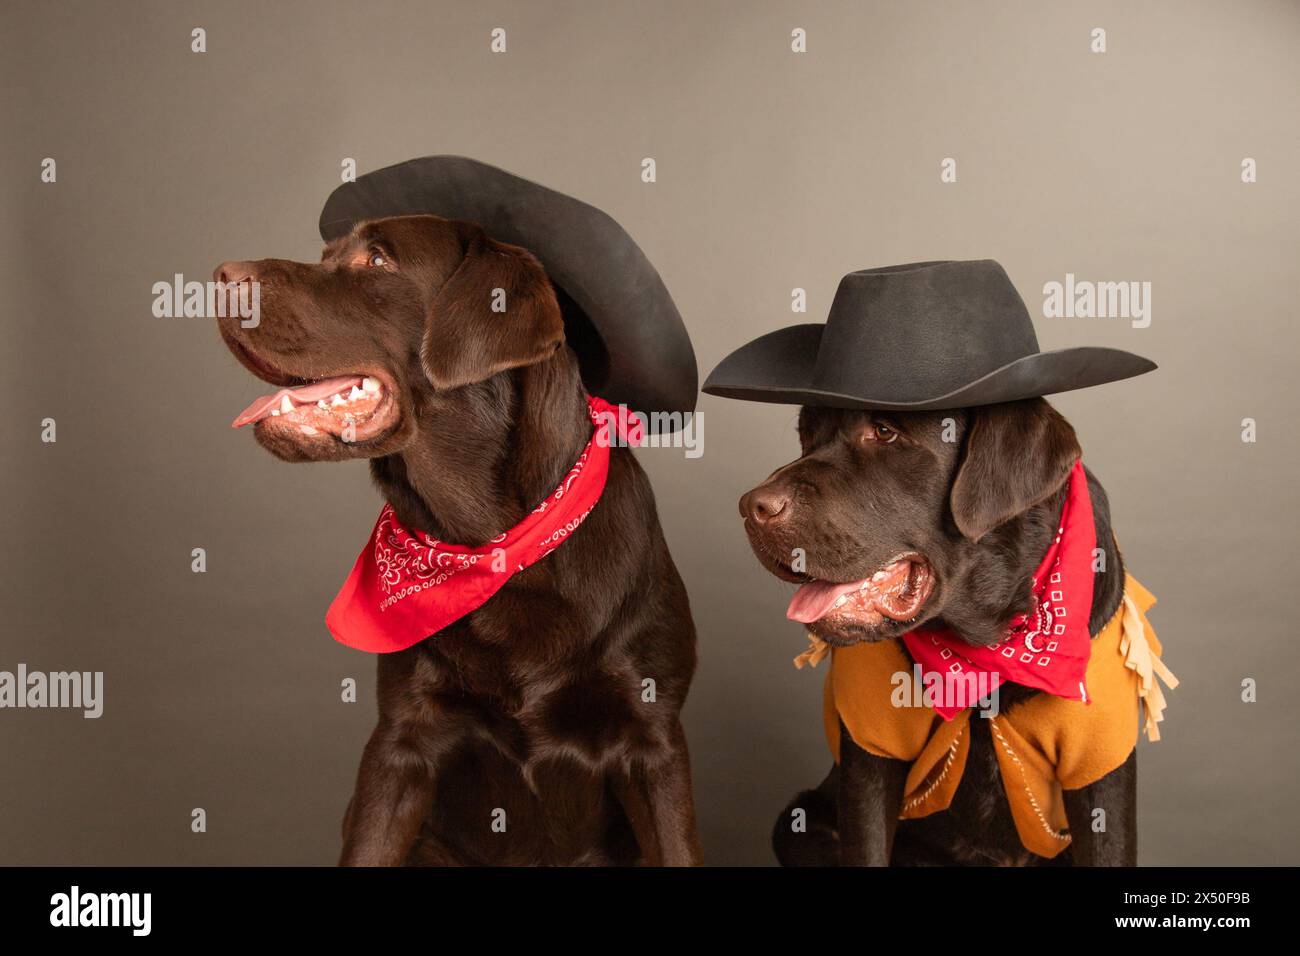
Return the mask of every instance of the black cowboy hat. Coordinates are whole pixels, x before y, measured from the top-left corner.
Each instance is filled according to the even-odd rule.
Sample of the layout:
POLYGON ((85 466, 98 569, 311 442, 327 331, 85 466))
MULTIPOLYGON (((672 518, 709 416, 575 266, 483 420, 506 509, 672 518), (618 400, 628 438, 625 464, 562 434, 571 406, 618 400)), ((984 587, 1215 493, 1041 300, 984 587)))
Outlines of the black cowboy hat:
MULTIPOLYGON (((678 310, 657 271, 631 237, 606 213, 581 201, 473 159, 456 156, 434 156, 415 159, 366 174, 333 190, 320 215, 320 233, 326 241, 347 234, 357 221, 399 215, 430 214, 479 224, 491 238, 526 248, 540 259, 556 289, 565 321, 567 342, 577 354, 585 387, 593 394, 641 413, 694 411, 697 395, 698 373, 692 345, 678 310)), ((662 422, 664 431, 679 425, 675 417, 662 422)))
POLYGON ((1153 361, 1125 351, 1095 346, 1041 352, 1026 306, 1001 266, 993 260, 921 262, 852 272, 841 280, 826 323, 791 326, 760 337, 729 354, 708 377, 703 390, 708 394, 759 402, 899 411, 956 408, 1018 400, 1092 386, 1139 375, 1157 368, 1153 361))

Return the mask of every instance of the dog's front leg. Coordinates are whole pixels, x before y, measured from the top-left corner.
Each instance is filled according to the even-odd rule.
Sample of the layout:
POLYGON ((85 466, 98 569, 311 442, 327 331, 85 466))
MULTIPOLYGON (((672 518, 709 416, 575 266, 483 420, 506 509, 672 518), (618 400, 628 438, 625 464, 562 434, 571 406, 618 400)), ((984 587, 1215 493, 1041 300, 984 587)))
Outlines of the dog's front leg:
POLYGON ((418 731, 400 726, 381 718, 364 751, 358 774, 356 789, 345 818, 343 850, 339 861, 341 866, 396 866, 405 862, 432 804, 434 792, 434 778, 427 750, 418 745, 418 731))
POLYGON ((902 805, 908 766, 906 762, 876 756, 858 747, 841 721, 840 730, 840 768, 838 798, 838 822, 841 866, 888 866, 902 805))
POLYGON ((668 744, 652 758, 634 757, 626 771, 618 775, 614 788, 617 797, 629 819, 645 864, 653 866, 698 866, 702 861, 694 811, 688 751, 684 733, 679 723, 674 723, 668 744))
POLYGON ((1135 866, 1137 861, 1136 792, 1136 750, 1119 767, 1096 782, 1080 789, 1063 791, 1063 801, 1071 836, 1071 854, 1075 864, 1089 866, 1135 866))

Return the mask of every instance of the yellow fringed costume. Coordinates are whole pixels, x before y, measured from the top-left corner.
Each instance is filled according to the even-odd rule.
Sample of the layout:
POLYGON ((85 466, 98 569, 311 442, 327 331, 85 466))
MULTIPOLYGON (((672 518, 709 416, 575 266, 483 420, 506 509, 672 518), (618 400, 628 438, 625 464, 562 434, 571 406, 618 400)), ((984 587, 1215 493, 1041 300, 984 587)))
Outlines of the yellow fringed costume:
MULTIPOLYGON (((1120 608, 1093 641, 1085 678, 1092 702, 1088 704, 1043 693, 988 719, 1004 785, 1020 840, 1030 852, 1053 858, 1070 844, 1061 791, 1086 787, 1120 766, 1136 745, 1140 716, 1149 739, 1158 740, 1165 702, 1158 678, 1172 689, 1179 683, 1160 659, 1161 647, 1145 615, 1156 599, 1129 574, 1120 608)), ((834 649, 824 692, 824 722, 829 747, 838 763, 841 719, 856 743, 871 754, 911 762, 901 819, 922 817, 948 808, 961 780, 969 744, 969 708, 946 722, 929 707, 895 707, 892 702, 896 673, 911 673, 912 665, 900 639, 834 649)), ((825 655, 826 647, 814 639, 814 647, 795 661, 815 664, 825 655)))

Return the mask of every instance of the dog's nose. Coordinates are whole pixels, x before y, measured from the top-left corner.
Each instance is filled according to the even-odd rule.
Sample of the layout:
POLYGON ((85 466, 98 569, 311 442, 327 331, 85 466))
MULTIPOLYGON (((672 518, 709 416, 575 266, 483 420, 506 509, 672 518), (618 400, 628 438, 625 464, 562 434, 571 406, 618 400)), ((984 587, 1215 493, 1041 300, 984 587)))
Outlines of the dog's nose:
POLYGON ((753 489, 740 499, 740 511, 742 516, 761 526, 780 520, 789 515, 790 498, 786 490, 768 485, 753 489))
POLYGON ((255 278, 255 271, 253 263, 242 261, 227 261, 220 264, 213 272, 213 278, 218 282, 229 285, 234 285, 255 278))

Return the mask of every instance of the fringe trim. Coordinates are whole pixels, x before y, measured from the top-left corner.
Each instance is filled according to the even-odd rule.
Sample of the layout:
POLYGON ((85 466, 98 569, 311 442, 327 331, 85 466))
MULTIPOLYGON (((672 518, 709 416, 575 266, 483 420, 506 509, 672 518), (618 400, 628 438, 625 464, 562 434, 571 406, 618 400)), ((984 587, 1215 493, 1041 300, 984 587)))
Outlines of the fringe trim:
POLYGON ((796 669, 801 669, 806 665, 814 668, 830 653, 830 645, 815 636, 810 632, 806 633, 810 644, 809 648, 794 658, 793 663, 796 669))
POLYGON ((1161 660, 1152 650, 1146 637, 1146 628, 1136 603, 1126 593, 1123 599, 1123 618, 1119 649, 1124 656, 1125 667, 1135 672, 1139 680, 1139 697, 1143 706, 1145 731, 1149 740, 1158 742, 1161 738, 1157 724, 1163 720, 1166 701, 1159 681, 1164 682, 1171 691, 1179 686, 1179 681, 1161 660))

